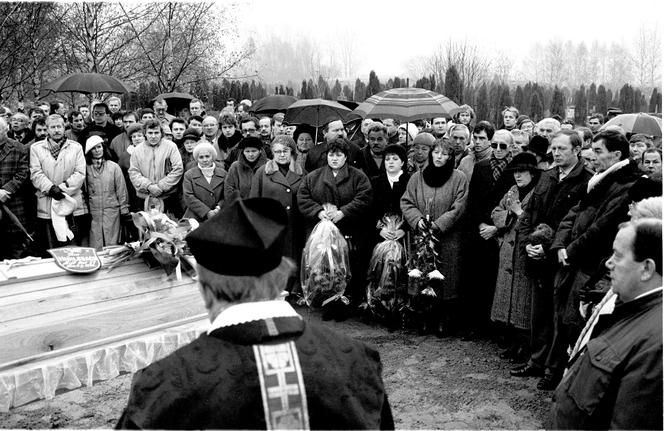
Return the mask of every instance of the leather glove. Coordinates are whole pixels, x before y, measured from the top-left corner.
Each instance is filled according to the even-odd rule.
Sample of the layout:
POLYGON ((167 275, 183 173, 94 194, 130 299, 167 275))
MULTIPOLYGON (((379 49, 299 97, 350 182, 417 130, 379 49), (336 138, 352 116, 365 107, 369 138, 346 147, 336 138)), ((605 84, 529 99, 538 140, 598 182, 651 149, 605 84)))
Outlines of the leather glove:
POLYGON ((50 189, 47 195, 52 198, 58 200, 64 199, 64 195, 60 188, 56 185, 53 185, 50 189))

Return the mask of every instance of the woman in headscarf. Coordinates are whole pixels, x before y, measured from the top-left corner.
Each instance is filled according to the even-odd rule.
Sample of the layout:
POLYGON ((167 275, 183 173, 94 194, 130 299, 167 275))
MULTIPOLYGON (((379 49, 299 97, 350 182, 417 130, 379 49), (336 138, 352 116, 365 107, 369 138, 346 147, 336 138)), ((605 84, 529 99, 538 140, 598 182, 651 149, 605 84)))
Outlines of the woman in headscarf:
POLYGON ((215 163, 217 153, 213 145, 203 140, 195 146, 192 154, 197 164, 185 172, 183 182, 183 199, 186 210, 184 218, 194 218, 199 221, 203 221, 212 217, 219 211, 222 205, 224 196, 224 184, 226 177, 226 172, 219 164, 215 163))
POLYGON ((312 127, 304 124, 297 126, 293 134, 293 139, 296 145, 296 152, 292 154, 292 156, 300 167, 304 170, 305 163, 308 151, 313 147, 316 130, 312 127))
POLYGON ((535 155, 528 153, 518 153, 506 167, 503 174, 513 176, 515 183, 503 197, 491 214, 494 226, 498 229, 499 255, 499 266, 490 320, 505 324, 510 347, 501 353, 501 358, 511 359, 516 362, 525 362, 530 355, 529 347, 531 324, 531 305, 532 295, 531 284, 526 274, 527 254, 525 248, 527 238, 520 238, 518 228, 524 207, 528 204, 533 190, 539 179, 541 171, 537 167, 537 161, 535 155))
POLYGON ((240 152, 238 159, 231 164, 226 179, 224 187, 224 200, 229 201, 238 196, 242 198, 249 197, 253 177, 257 170, 267 162, 266 154, 262 151, 263 145, 261 139, 253 136, 247 136, 238 143, 238 148, 240 152))
POLYGON ((259 168, 253 176, 250 197, 267 197, 279 201, 288 213, 288 229, 287 229, 283 255, 289 257, 299 264, 304 243, 304 232, 302 228, 302 222, 297 205, 297 193, 304 175, 303 168, 295 161, 296 149, 295 141, 287 135, 277 135, 271 143, 273 159, 267 161, 265 165, 259 168))
POLYGON ((127 190, 121 169, 119 165, 110 160, 110 154, 101 137, 92 135, 86 142, 85 154, 86 162, 86 191, 90 213, 92 215, 89 242, 91 247, 100 250, 105 246, 116 245, 120 242, 121 222, 121 217, 128 219, 129 215, 129 210, 127 190))
POLYGON ((453 321, 454 304, 458 298, 460 286, 460 251, 462 238, 461 217, 465 209, 468 192, 468 180, 462 172, 454 169, 454 154, 452 146, 439 138, 434 143, 428 159, 428 163, 423 170, 414 174, 409 180, 406 191, 401 199, 401 207, 404 217, 413 231, 420 233, 431 227, 438 242, 437 249, 438 255, 436 267, 445 277, 436 293, 436 305, 432 315, 426 316, 419 328, 421 332, 434 331, 437 336, 442 336, 449 331, 448 327, 453 321))

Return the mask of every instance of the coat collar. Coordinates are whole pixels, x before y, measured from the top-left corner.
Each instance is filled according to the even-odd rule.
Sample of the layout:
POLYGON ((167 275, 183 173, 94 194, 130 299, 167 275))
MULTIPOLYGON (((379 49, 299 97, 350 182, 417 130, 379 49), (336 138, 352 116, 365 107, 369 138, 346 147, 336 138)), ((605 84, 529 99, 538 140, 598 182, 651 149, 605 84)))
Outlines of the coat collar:
POLYGON ((209 184, 198 167, 197 165, 193 171, 192 179, 194 183, 210 191, 214 190, 217 187, 222 184, 223 184, 226 174, 224 170, 218 166, 215 167, 212 178, 209 184))

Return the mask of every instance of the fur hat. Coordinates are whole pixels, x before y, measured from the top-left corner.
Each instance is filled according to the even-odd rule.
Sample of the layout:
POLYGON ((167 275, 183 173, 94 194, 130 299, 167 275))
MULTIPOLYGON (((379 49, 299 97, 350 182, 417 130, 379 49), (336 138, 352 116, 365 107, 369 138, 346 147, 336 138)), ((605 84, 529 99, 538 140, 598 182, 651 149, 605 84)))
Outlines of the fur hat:
POLYGON ((542 157, 546 156, 549 145, 548 139, 539 135, 534 135, 530 140, 528 145, 526 149, 531 152, 542 157))
POLYGON ((523 152, 515 155, 512 160, 505 168, 504 171, 535 171, 539 170, 537 166, 537 160, 534 154, 523 152))

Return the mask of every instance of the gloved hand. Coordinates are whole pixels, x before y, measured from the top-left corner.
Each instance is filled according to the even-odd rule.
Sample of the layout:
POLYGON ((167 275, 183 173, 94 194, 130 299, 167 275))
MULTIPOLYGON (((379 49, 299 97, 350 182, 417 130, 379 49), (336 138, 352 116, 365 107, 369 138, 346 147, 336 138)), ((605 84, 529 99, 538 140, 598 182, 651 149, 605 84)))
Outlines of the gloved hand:
POLYGON ((56 185, 53 185, 50 189, 46 196, 48 196, 54 199, 59 200, 64 199, 64 195, 60 188, 56 185))

